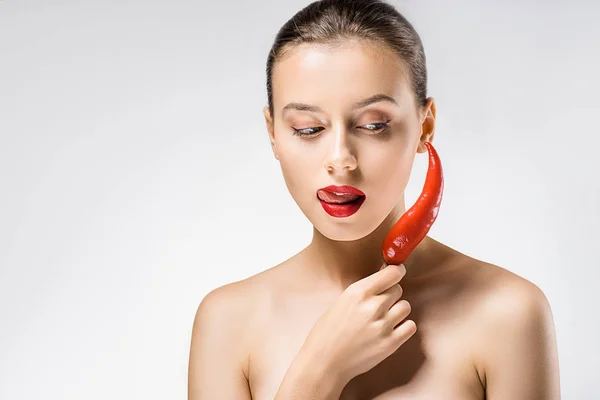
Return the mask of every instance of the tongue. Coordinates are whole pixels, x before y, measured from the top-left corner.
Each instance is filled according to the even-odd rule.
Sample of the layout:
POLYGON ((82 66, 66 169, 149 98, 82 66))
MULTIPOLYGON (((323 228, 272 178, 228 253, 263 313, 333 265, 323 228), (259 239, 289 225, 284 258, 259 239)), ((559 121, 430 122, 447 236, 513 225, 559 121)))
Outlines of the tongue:
POLYGON ((323 190, 319 190, 317 193, 318 198, 328 203, 340 204, 349 203, 354 201, 360 198, 361 196, 353 194, 336 194, 323 190))

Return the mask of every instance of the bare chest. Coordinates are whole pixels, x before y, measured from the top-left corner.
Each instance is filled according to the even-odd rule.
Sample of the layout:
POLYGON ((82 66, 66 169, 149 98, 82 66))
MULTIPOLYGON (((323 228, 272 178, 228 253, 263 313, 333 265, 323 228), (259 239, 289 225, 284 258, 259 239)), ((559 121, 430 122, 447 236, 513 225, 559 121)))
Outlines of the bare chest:
MULTIPOLYGON (((471 360, 472 352, 468 344, 468 327, 451 318, 439 318, 438 313, 430 313, 418 312, 419 308, 413 306, 412 318, 417 324, 418 332, 388 358, 371 370, 352 379, 346 386, 340 400, 385 399, 459 399, 464 400, 485 398, 482 386, 471 360)), ((252 396, 254 400, 272 400, 286 372, 303 343, 310 330, 324 309, 316 305, 295 308, 287 304, 285 313, 274 309, 270 316, 257 327, 250 355, 249 374, 252 396)))

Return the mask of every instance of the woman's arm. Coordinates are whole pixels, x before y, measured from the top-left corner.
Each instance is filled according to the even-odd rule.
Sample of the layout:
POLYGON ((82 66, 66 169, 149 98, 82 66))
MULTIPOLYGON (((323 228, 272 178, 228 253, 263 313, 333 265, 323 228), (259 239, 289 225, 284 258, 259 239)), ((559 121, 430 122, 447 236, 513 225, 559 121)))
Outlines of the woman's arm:
POLYGON ((239 336, 243 333, 241 316, 239 312, 240 307, 235 307, 234 294, 235 288, 231 285, 226 285, 211 292, 203 299, 197 310, 193 325, 191 343, 188 374, 188 400, 205 400, 224 399, 251 400, 251 396, 248 383, 243 370, 245 354, 243 342, 239 336))
POLYGON ((527 400, 531 399, 546 400, 560 400, 559 364, 553 317, 548 300, 538 287, 528 282, 520 282, 515 284, 505 286, 498 295, 493 295, 491 301, 486 308, 487 312, 485 317, 488 336, 485 340, 484 355, 486 400, 527 400))
POLYGON ((286 372, 285 376, 276 393, 274 400, 338 400, 347 382, 339 378, 326 358, 314 353, 303 347, 299 352, 286 372))

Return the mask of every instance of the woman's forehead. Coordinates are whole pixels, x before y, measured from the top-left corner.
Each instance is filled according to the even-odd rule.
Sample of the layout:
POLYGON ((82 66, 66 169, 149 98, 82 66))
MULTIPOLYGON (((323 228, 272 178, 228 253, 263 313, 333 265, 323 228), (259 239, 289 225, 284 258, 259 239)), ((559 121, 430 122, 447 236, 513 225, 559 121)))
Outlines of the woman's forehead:
POLYGON ((358 43, 348 43, 334 47, 318 44, 302 44, 288 50, 283 58, 275 63, 273 70, 272 83, 275 101, 278 107, 290 101, 308 101, 329 100, 338 102, 343 98, 349 104, 376 93, 386 93, 400 101, 407 95, 411 95, 405 67, 396 54, 391 50, 380 46, 358 43))

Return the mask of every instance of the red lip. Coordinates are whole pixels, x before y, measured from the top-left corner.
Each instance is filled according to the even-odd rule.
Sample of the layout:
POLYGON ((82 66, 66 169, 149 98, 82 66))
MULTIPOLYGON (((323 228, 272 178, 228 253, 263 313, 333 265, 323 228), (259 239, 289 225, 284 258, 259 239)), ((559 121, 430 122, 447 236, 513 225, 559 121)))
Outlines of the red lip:
POLYGON ((352 186, 346 185, 339 186, 335 185, 331 185, 320 189, 321 190, 327 191, 332 193, 353 194, 361 196, 366 196, 362 191, 352 186))
POLYGON ((361 191, 354 187, 346 185, 342 186, 330 185, 317 191, 317 197, 325 211, 331 216, 341 218, 350 216, 358 211, 365 200, 367 196, 361 191))

